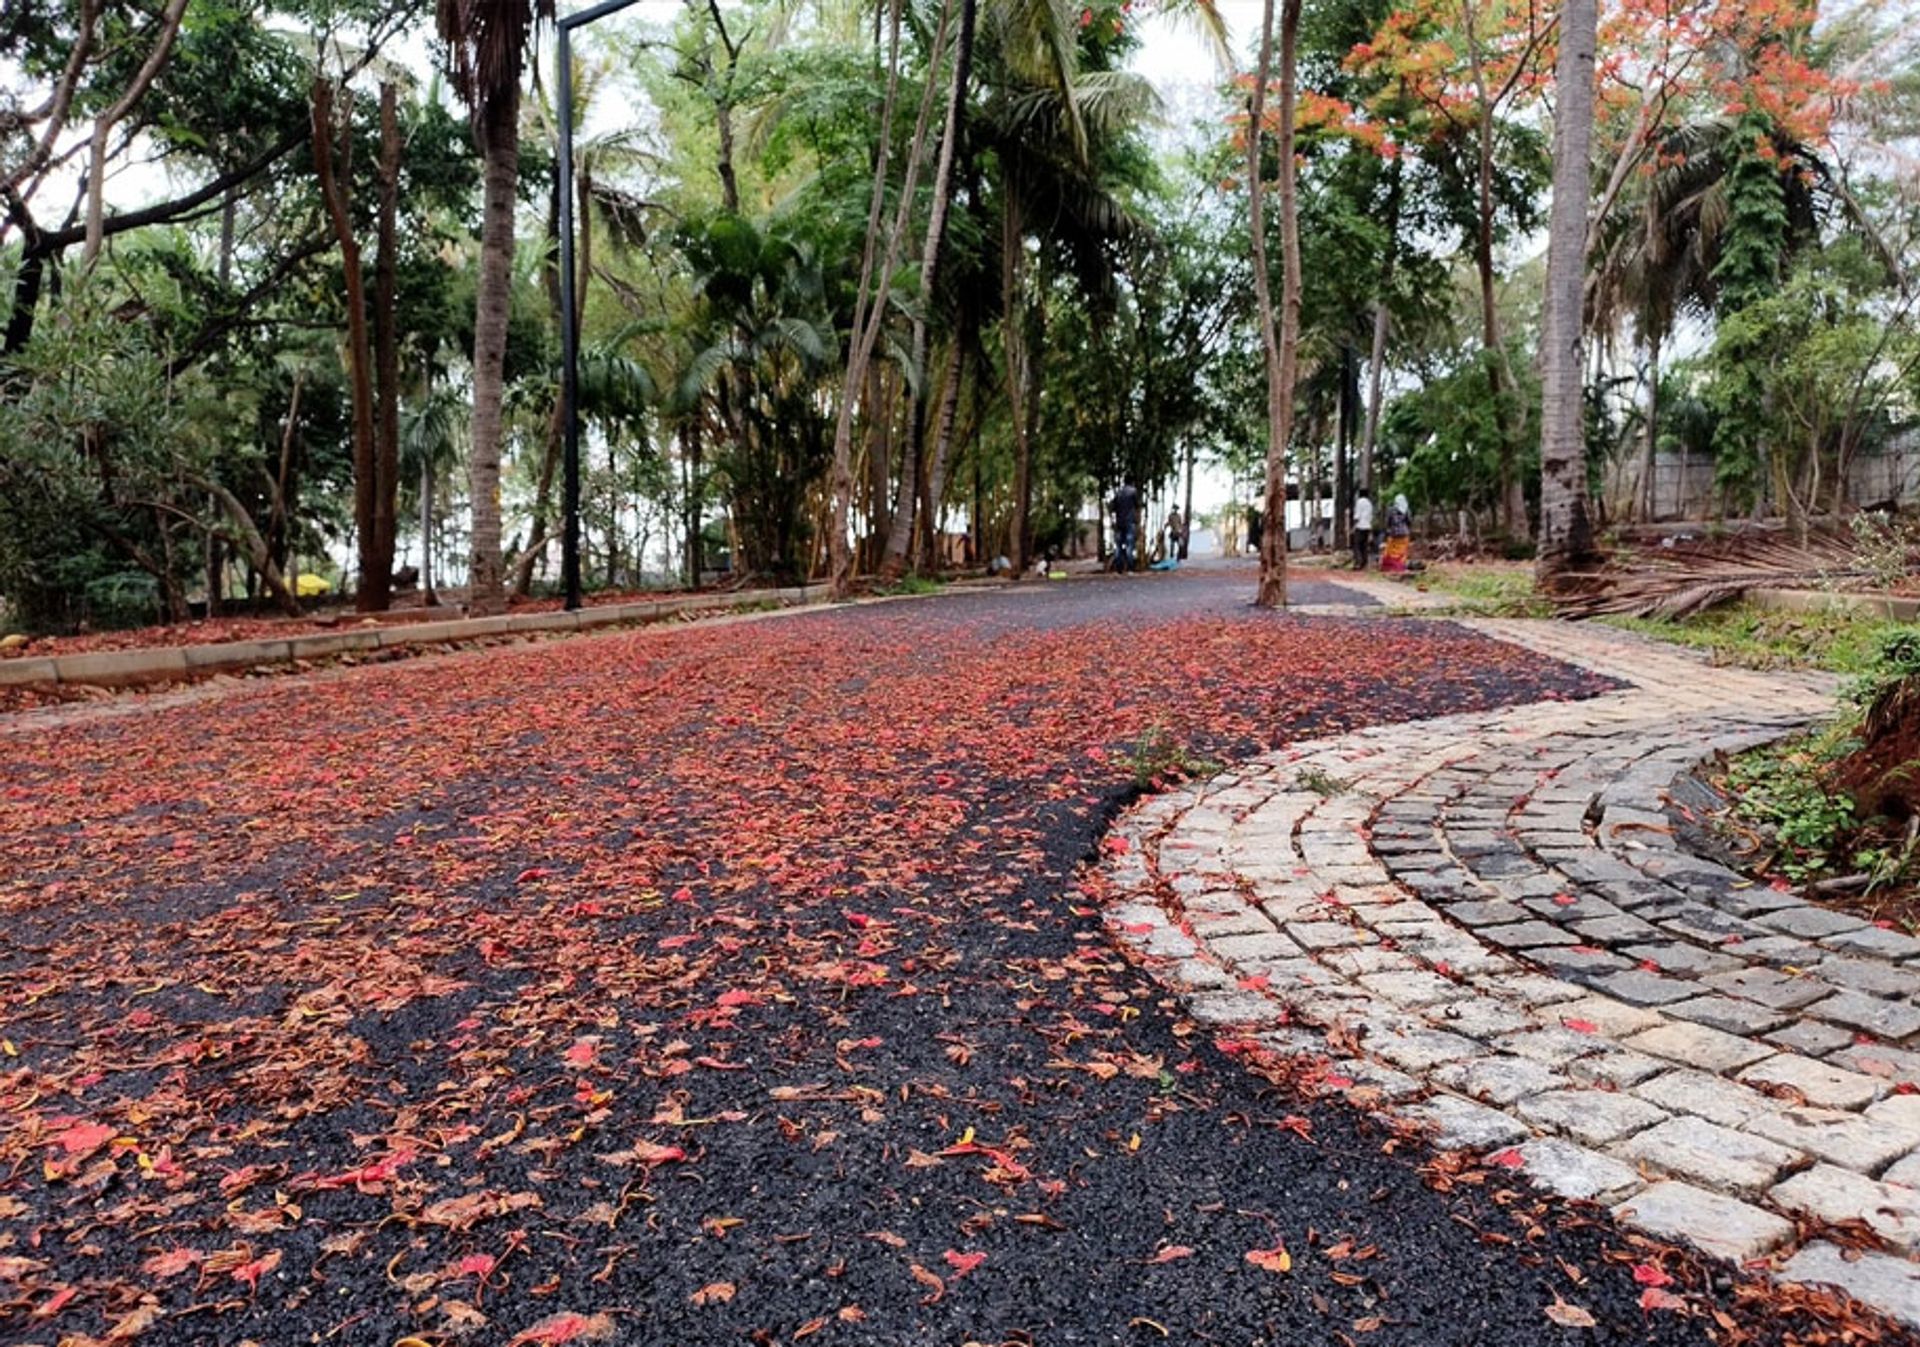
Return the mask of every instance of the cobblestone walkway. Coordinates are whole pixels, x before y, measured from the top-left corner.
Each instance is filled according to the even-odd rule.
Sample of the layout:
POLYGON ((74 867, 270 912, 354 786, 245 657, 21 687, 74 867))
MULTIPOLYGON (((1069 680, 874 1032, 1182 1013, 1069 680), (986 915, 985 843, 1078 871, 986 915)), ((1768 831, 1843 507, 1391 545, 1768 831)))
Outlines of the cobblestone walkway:
POLYGON ((1624 689, 1595 699, 1388 726, 1289 747, 1186 791, 1155 796, 1121 820, 1108 868, 1121 898, 1109 912, 1115 933, 1148 954, 1202 1022, 1245 1028, 1280 1050, 1333 1056, 1329 1085, 1433 1125, 1442 1147, 1480 1149, 1565 1197, 1605 1202, 1625 1222, 1736 1261, 1768 1257, 1782 1278, 1833 1284, 1917 1327, 1920 1320, 1920 1131, 1920 942, 1749 880, 1677 844, 1663 793, 1703 757, 1776 739, 1831 707, 1832 687, 1824 678, 1713 668, 1684 652, 1601 627, 1487 620, 1468 625, 1621 680, 1624 689), (1821 1224, 1863 1222, 1894 1252, 1843 1256, 1821 1224))

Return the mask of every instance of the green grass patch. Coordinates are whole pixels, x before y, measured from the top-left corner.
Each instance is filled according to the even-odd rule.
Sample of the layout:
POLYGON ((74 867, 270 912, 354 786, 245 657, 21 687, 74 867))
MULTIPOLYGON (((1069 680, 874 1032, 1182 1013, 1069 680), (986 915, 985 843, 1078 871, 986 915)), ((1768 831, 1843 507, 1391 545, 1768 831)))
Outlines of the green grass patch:
POLYGON ((1326 798, 1338 796, 1350 788, 1351 782, 1334 776, 1319 767, 1307 767, 1297 775, 1294 784, 1297 789, 1311 792, 1326 798))
POLYGON ((1518 565, 1452 564, 1441 563, 1430 567, 1418 576, 1418 587, 1424 591, 1438 593, 1454 600, 1453 609, 1467 615, 1513 617, 1543 617, 1552 615, 1551 605, 1535 593, 1532 568, 1518 565))
POLYGON ((1219 773, 1223 769, 1219 762, 1196 755, 1164 726, 1154 726, 1145 731, 1130 749, 1120 755, 1120 761, 1131 770, 1135 786, 1142 790, 1152 789, 1169 781, 1205 779, 1219 773))
POLYGON ((877 587, 876 593, 886 596, 923 596, 943 592, 946 587, 944 582, 935 578, 910 574, 902 577, 897 582, 877 587))
POLYGON ((1744 602, 1727 605, 1680 620, 1613 617, 1598 619, 1614 626, 1711 653, 1718 662, 1753 668, 1807 667, 1858 676, 1874 670, 1885 640, 1915 627, 1872 615, 1839 611, 1793 612, 1762 609, 1744 602))

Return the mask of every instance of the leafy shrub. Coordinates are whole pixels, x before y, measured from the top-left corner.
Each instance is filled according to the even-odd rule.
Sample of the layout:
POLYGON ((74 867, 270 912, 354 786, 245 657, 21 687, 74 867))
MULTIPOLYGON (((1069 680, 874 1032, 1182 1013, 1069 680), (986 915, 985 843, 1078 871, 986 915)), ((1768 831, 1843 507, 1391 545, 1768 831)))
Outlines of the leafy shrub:
POLYGON ((1736 798, 1735 816, 1772 830, 1783 873, 1799 880, 1847 863, 1847 840, 1859 824, 1852 799, 1828 785, 1827 768, 1853 744, 1850 734, 1837 730, 1813 738, 1798 740, 1738 757, 1730 764, 1726 782, 1736 798))
POLYGON ((1849 520, 1856 556, 1881 587, 1890 587, 1912 574, 1917 532, 1912 522, 1875 511, 1862 510, 1849 520))
POLYGON ((1903 624, 1878 631, 1870 645, 1865 668, 1847 684, 1844 693, 1846 700, 1857 706, 1869 706, 1901 680, 1920 675, 1920 627, 1903 624))

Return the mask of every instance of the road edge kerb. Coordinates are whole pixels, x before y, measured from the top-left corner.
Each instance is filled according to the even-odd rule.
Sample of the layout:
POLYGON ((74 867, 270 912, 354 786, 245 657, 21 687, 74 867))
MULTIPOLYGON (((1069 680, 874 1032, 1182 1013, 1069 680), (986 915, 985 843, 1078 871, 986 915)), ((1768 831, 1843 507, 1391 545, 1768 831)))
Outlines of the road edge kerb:
POLYGON ((658 622, 691 612, 726 611, 774 603, 783 608, 813 606, 826 600, 831 587, 821 584, 711 596, 693 595, 564 611, 443 620, 288 637, 0 660, 0 687, 86 686, 112 688, 163 684, 205 675, 290 664, 360 652, 430 645, 456 645, 503 635, 558 633, 658 622))
MULTIPOLYGON (((1827 613, 1861 616, 1899 622, 1920 621, 1920 598, 1776 587, 1750 589, 1743 597, 1754 607, 1765 610, 1814 614, 1827 613)), ((1370 572, 1356 572, 1325 568, 1325 582, 1365 593, 1387 608, 1405 611, 1454 611, 1470 616, 1469 607, 1457 596, 1420 587, 1417 574, 1396 580, 1370 572)))

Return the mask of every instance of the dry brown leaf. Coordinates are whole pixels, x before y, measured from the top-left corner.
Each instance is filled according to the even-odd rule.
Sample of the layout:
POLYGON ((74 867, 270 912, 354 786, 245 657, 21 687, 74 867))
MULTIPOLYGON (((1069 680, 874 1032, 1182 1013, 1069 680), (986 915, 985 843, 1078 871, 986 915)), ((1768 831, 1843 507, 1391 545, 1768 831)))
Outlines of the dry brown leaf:
POLYGON ((1554 1302, 1546 1308, 1545 1313, 1548 1318, 1562 1327, 1575 1328, 1591 1328, 1597 1326, 1597 1322, 1591 1313, 1585 1309, 1565 1301, 1557 1295, 1554 1302))
POLYGON ((922 1299, 922 1304, 929 1305, 937 1303, 945 1294, 946 1285, 943 1279, 918 1263, 911 1263, 910 1272, 916 1281, 929 1288, 930 1294, 922 1299))

